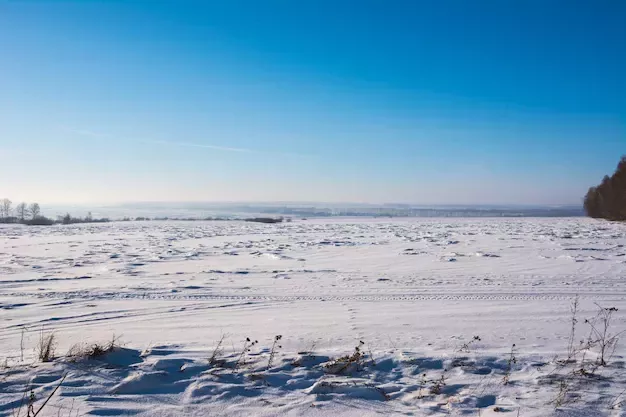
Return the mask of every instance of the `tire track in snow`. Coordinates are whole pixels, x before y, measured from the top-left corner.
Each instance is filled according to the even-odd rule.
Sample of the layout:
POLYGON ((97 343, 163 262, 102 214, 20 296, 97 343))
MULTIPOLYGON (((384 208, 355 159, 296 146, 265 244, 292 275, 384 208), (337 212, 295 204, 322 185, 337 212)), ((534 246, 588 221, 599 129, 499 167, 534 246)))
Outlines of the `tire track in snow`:
POLYGON ((250 294, 246 295, 234 294, 203 294, 139 293, 100 293, 77 291, 75 292, 48 292, 44 294, 26 293, 15 293, 10 295, 17 297, 29 297, 43 299, 50 298, 70 300, 114 300, 119 299, 166 300, 177 301, 196 300, 201 301, 224 300, 280 302, 311 301, 330 302, 355 301, 383 301, 387 302, 400 301, 443 301, 468 300, 489 301, 516 300, 520 301, 529 300, 568 300, 578 296, 585 299, 599 299, 626 300, 626 293, 614 292, 598 292, 579 294, 575 292, 518 293, 496 293, 492 292, 454 293, 387 294, 359 294, 349 295, 327 294, 305 295, 282 295, 250 294))

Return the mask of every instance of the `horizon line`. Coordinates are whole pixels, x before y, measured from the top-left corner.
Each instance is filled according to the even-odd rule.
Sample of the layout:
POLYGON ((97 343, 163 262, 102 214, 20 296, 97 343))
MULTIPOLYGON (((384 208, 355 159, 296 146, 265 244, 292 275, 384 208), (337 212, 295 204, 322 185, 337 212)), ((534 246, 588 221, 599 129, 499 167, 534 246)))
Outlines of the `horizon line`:
POLYGON ((393 207, 418 208, 438 208, 453 207, 457 208, 468 207, 510 207, 529 208, 533 207, 540 208, 571 207, 583 207, 582 203, 529 204, 515 203, 414 203, 392 202, 373 202, 337 201, 339 202, 327 201, 291 200, 185 200, 169 201, 147 200, 126 200, 128 201, 106 202, 44 202, 39 204, 51 205, 117 207, 132 205, 182 205, 186 204, 193 205, 199 205, 203 204, 221 206, 259 205, 280 206, 280 205, 295 206, 303 205, 314 206, 326 205, 335 206, 353 207, 358 206, 369 206, 374 208, 386 206, 391 208, 393 207))

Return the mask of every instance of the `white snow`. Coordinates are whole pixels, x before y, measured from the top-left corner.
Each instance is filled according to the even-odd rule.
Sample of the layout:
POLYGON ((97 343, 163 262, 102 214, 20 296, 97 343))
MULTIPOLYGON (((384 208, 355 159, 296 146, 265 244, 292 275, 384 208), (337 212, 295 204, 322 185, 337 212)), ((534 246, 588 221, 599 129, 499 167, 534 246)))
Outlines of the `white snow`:
POLYGON ((65 379, 40 416, 99 415, 200 416, 289 415, 542 416, 626 416, 625 343, 618 342, 607 366, 595 367, 598 348, 580 349, 573 363, 565 363, 571 324, 570 304, 579 296, 575 346, 589 334, 588 320, 602 307, 616 307, 610 330, 613 335, 626 329, 626 225, 579 218, 560 219, 326 219, 277 224, 234 222, 127 222, 44 227, 0 226, 0 416, 14 416, 26 390, 34 389, 36 407, 65 379), (122 346, 93 360, 64 357, 72 345, 108 341, 117 336, 122 346), (38 363, 34 350, 42 334, 55 333, 57 360, 38 363), (271 368, 266 369, 275 335, 282 335, 271 368), (217 363, 209 365, 209 357, 224 335, 217 363), (342 362, 341 358, 353 355, 358 345, 359 360, 342 362), (246 338, 258 342, 241 355, 246 338), (582 360, 594 374, 579 375, 582 360))

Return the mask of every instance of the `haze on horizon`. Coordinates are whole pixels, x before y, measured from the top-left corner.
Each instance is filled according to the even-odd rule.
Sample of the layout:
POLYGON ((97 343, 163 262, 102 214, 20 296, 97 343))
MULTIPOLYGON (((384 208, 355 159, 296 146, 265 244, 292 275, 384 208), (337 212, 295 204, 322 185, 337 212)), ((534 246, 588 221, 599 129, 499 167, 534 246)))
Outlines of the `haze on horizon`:
POLYGON ((230 201, 301 201, 438 204, 579 204, 587 189, 613 170, 626 145, 626 2, 613 1, 502 2, 493 0, 432 2, 334 1, 237 0, 197 2, 0 2, 0 113, 0 196, 19 202, 103 204, 144 201, 230 201))

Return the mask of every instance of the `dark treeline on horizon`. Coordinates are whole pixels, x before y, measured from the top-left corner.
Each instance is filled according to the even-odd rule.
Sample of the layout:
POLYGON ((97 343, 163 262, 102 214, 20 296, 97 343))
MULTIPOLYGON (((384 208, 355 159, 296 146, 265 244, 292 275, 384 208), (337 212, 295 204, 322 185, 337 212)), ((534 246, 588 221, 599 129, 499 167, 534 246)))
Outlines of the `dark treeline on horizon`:
POLYGON ((626 220, 626 156, 623 155, 615 171, 612 176, 606 175, 598 186, 592 187, 589 189, 584 199, 584 208, 587 215, 594 218, 601 218, 609 220, 620 221, 626 220))

